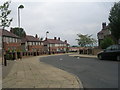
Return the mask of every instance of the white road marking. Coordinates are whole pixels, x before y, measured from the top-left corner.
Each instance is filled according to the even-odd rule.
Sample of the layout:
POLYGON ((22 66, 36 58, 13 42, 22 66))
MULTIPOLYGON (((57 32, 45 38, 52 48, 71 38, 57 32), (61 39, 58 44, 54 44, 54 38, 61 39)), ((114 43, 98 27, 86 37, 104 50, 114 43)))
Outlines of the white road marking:
POLYGON ((60 60, 63 60, 61 57, 60 60))

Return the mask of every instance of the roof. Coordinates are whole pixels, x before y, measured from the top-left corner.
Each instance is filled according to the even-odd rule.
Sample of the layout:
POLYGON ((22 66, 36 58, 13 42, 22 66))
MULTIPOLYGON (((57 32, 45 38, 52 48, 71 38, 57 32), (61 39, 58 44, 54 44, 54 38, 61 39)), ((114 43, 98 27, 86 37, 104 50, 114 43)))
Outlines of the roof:
POLYGON ((20 37, 14 34, 9 31, 0 29, 0 36, 2 32, 2 36, 12 37, 17 38, 18 38, 20 37))
POLYGON ((45 42, 43 43, 48 44, 46 43, 55 44, 69 44, 66 42, 64 42, 60 40, 55 39, 57 40, 53 39, 48 39, 43 41, 45 42))
POLYGON ((39 38, 33 37, 35 36, 28 35, 27 34, 25 38, 22 38, 22 42, 25 43, 26 41, 30 42, 28 41, 35 42, 40 42, 39 38))

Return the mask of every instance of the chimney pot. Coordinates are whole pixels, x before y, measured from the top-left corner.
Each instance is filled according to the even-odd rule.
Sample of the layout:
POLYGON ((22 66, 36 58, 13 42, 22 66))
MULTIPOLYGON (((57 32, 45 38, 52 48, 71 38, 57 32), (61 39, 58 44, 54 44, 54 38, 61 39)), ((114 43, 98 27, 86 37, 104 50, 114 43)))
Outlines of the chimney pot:
POLYGON ((47 38, 44 39, 47 40, 47 38))
POLYGON ((106 22, 103 22, 102 25, 102 29, 105 29, 106 25, 106 22))
POLYGON ((56 40, 56 37, 54 37, 54 40, 56 40))
POLYGON ((38 35, 36 33, 35 37, 38 38, 38 35))
POLYGON ((60 37, 58 37, 58 40, 60 40, 60 37))
POLYGON ((13 28, 11 26, 10 31, 12 34, 13 32, 13 28))

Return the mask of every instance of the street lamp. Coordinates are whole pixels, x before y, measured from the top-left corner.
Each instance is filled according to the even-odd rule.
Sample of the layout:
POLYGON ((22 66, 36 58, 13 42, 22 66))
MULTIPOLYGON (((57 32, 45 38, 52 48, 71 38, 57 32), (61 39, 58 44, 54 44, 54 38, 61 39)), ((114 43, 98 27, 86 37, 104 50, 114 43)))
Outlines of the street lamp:
MULTIPOLYGON (((50 49, 50 43, 48 43, 49 54, 51 54, 50 49)), ((49 32, 48 30, 46 33, 46 41, 47 39, 47 35, 49 32)))
POLYGON ((18 26, 20 29, 20 9, 23 9, 25 7, 23 5, 19 5, 18 10, 18 26))
MULTIPOLYGON (((19 33, 19 38, 20 36, 20 9, 23 9, 25 7, 23 5, 19 5, 18 10, 18 21, 19 33)), ((19 57, 21 57, 20 55, 19 57)), ((20 54, 21 54, 21 53, 20 52, 20 54)))
POLYGON ((48 30, 46 33, 46 37, 47 39, 47 35, 49 32, 48 30))

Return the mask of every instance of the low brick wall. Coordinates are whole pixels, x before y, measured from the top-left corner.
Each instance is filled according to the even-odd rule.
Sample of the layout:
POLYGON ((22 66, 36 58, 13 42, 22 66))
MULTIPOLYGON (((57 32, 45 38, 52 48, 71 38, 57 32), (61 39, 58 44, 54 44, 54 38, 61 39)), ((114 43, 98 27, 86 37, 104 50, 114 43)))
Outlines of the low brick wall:
POLYGON ((94 55, 98 55, 96 54, 100 52, 101 50, 102 52, 102 49, 92 49, 92 54, 94 55))
POLYGON ((79 50, 79 54, 85 54, 90 55, 90 54, 94 55, 98 55, 96 54, 98 53, 103 50, 98 48, 92 48, 94 49, 90 48, 92 49, 88 48, 90 49, 85 49, 81 50, 83 49, 79 50))

